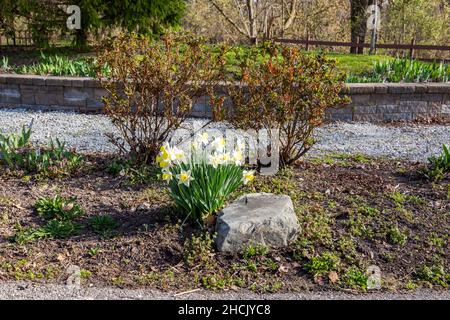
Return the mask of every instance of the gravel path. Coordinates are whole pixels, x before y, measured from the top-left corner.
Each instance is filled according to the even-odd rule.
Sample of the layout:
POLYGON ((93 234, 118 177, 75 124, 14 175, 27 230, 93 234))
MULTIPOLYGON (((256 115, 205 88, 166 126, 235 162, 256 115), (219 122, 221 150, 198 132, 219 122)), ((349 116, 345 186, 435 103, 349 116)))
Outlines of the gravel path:
MULTIPOLYGON (((360 153, 372 156, 378 156, 394 158, 403 158, 411 160, 424 161, 431 155, 439 153, 443 143, 450 144, 450 125, 416 125, 412 124, 397 126, 378 125, 367 123, 332 123, 324 126, 317 131, 318 142, 310 153, 311 155, 335 152, 354 154, 360 153)), ((67 142, 68 147, 74 147, 81 152, 99 152, 108 153, 115 152, 115 147, 109 143, 105 133, 115 133, 115 129, 107 117, 100 115, 89 115, 72 113, 52 112, 33 112, 21 110, 0 110, 0 132, 14 132, 19 130, 22 125, 27 125, 34 118, 34 128, 32 138, 34 142, 41 144, 47 143, 50 138, 58 138, 67 142)), ((206 120, 190 120, 190 125, 200 126, 206 120)), ((224 125, 218 127, 223 129, 224 125)))
POLYGON ((450 300, 450 291, 419 290, 412 292, 395 293, 383 292, 377 292, 365 294, 354 294, 342 292, 310 292, 260 295, 246 291, 229 291, 218 293, 202 290, 184 294, 143 289, 134 290, 106 287, 98 288, 94 287, 77 289, 71 289, 62 285, 46 285, 23 282, 6 282, 0 284, 0 300, 23 299, 41 299, 52 300, 61 299, 102 300, 113 299, 154 300, 163 299, 167 300, 178 299, 187 300, 191 299, 208 300, 241 300, 245 299, 254 300, 259 300, 263 299, 268 300, 353 300, 357 299, 368 300, 450 300))

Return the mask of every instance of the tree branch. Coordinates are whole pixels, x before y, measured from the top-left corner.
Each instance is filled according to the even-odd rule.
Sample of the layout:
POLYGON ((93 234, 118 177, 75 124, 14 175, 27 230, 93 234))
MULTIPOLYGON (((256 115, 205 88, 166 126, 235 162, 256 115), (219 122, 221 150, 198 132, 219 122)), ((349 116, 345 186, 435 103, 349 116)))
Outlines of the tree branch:
POLYGON ((284 30, 286 30, 290 28, 295 20, 297 12, 297 0, 292 0, 290 10, 289 17, 285 23, 283 27, 284 30))
POLYGON ((235 23, 234 20, 229 17, 217 3, 214 2, 216 1, 211 1, 211 3, 218 11, 238 32, 247 37, 251 37, 251 35, 246 32, 235 23))

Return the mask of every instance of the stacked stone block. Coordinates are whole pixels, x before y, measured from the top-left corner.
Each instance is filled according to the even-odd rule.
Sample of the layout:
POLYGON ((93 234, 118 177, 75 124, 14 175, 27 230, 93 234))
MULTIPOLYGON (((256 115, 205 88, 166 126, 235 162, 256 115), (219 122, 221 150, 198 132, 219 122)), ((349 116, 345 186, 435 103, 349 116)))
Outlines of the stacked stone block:
MULTIPOLYGON (((356 121, 379 122, 397 120, 409 121, 422 118, 450 118, 450 83, 431 83, 423 84, 398 83, 396 84, 347 84, 342 93, 348 95, 352 101, 349 105, 329 109, 326 113, 326 119, 333 121, 356 121)), ((97 80, 91 78, 24 75, 0 74, 0 107, 9 108, 20 108, 46 110, 52 110, 73 111, 87 113, 97 113, 102 111, 102 97, 107 94, 97 80)), ((211 117, 211 110, 208 97, 200 97, 194 101, 192 116, 197 117, 211 117)), ((220 95, 226 95, 226 89, 223 84, 218 90, 220 95)), ((225 99, 226 107, 232 107, 229 99, 225 99)))

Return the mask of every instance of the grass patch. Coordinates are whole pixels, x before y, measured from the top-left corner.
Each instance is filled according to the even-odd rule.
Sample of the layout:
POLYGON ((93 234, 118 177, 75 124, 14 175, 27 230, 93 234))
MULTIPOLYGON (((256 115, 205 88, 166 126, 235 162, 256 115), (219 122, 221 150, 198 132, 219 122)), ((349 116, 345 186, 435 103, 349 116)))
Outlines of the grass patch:
POLYGON ((107 237, 112 236, 118 227, 118 223, 112 216, 108 215, 99 215, 93 217, 89 219, 89 224, 92 230, 96 233, 102 236, 107 237))
POLYGON ((327 53, 326 56, 330 58, 335 59, 338 63, 338 68, 343 72, 349 75, 359 76, 363 75, 372 71, 375 63, 380 62, 389 61, 393 59, 391 57, 383 55, 364 55, 354 54, 332 53, 327 53))
POLYGON ((39 216, 44 219, 47 220, 55 219, 59 220, 68 221, 83 216, 84 212, 80 206, 76 203, 76 199, 72 198, 71 199, 63 198, 58 195, 52 198, 40 198, 35 204, 35 208, 39 216))

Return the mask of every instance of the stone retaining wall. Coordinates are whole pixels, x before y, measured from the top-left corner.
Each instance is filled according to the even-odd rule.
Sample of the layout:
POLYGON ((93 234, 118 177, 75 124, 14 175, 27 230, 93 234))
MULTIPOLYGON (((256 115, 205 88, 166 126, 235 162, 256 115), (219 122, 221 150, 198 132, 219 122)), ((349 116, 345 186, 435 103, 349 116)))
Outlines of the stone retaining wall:
MULTIPOLYGON (((397 120, 414 120, 420 118, 443 117, 450 118, 450 83, 431 83, 427 84, 348 84, 343 92, 353 100, 349 106, 329 109, 327 113, 327 119, 338 121, 364 121, 375 122, 397 120)), ((89 113, 100 113, 102 106, 101 99, 107 92, 99 86, 98 81, 90 78, 64 77, 47 77, 41 76, 0 74, 0 107, 7 108, 24 108, 29 109, 73 111, 89 113)), ((202 117, 207 117, 211 114, 206 97, 201 97, 194 107, 193 116, 202 117)))
POLYGON ((354 121, 363 121, 374 122, 403 120, 408 121, 427 118, 450 118, 450 83, 404 83, 393 83, 389 84, 348 84, 346 91, 352 100, 351 104, 342 108, 330 109, 327 116, 331 120, 354 121))

